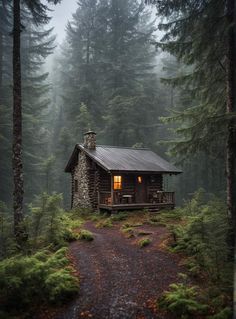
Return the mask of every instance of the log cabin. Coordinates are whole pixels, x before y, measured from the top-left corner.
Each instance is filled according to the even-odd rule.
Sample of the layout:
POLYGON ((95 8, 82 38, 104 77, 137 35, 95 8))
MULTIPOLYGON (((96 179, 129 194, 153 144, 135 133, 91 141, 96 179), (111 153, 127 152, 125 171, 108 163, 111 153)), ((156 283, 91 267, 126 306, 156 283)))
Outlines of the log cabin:
POLYGON ((71 193, 71 208, 84 207, 96 210, 108 210, 113 213, 121 210, 138 209, 147 209, 153 211, 157 211, 162 208, 174 208, 175 204, 175 196, 174 192, 168 192, 163 189, 163 175, 181 174, 181 171, 165 160, 150 150, 145 148, 136 148, 120 147, 101 145, 96 145, 96 132, 90 131, 84 134, 84 144, 76 144, 73 152, 65 168, 65 172, 70 173, 72 178, 71 193))

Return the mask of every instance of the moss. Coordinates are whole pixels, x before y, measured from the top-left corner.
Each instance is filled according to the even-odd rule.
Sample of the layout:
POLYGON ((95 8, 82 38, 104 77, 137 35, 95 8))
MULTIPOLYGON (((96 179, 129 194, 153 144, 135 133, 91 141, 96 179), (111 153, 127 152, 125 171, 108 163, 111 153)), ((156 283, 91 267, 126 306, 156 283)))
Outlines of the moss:
POLYGON ((138 245, 142 248, 142 247, 146 247, 146 246, 150 245, 151 241, 151 239, 149 238, 144 238, 138 241, 138 245))
POLYGON ((112 220, 109 218, 105 219, 103 219, 99 221, 96 225, 97 228, 112 227, 113 225, 112 220))
POLYGON ((128 222, 124 224, 123 223, 122 228, 126 229, 125 228, 135 227, 139 227, 143 225, 143 223, 138 223, 136 222, 132 223, 128 222))
POLYGON ((128 239, 129 238, 135 237, 134 229, 132 227, 128 227, 126 228, 121 228, 121 230, 125 235, 128 239))
POLYGON ((92 232, 91 232, 87 230, 81 229, 83 230, 80 230, 78 235, 78 239, 88 241, 93 241, 94 239, 92 232))

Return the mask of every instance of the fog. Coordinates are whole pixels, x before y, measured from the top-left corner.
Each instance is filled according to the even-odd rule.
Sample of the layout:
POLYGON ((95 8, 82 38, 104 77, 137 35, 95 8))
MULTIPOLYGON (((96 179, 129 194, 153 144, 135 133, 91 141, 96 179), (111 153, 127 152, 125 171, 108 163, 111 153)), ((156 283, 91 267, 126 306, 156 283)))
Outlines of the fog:
POLYGON ((54 5, 50 5, 50 9, 52 10, 51 14, 50 14, 52 18, 49 24, 49 26, 54 28, 54 32, 57 36, 57 43, 61 44, 63 40, 65 37, 65 30, 67 22, 71 19, 72 14, 76 11, 77 6, 77 0, 65 0, 60 3, 61 4, 54 5))

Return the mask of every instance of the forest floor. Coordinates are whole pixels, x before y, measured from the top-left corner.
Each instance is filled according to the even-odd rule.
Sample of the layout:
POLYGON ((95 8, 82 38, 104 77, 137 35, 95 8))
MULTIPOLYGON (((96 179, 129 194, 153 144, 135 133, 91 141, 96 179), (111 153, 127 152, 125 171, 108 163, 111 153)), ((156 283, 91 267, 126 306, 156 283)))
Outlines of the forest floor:
POLYGON ((80 289, 78 297, 62 308, 52 313, 50 311, 37 318, 70 319, 88 318, 101 319, 152 319, 171 318, 166 314, 160 313, 156 306, 156 299, 168 288, 169 284, 177 281, 178 273, 182 272, 182 267, 179 265, 180 257, 167 251, 165 244, 169 235, 167 229, 161 226, 144 225, 139 225, 134 228, 133 237, 129 238, 121 231, 122 222, 115 222, 112 227, 97 228, 94 222, 88 221, 82 227, 92 232, 95 239, 91 242, 81 241, 76 241, 70 244, 70 257, 78 273, 80 280, 80 289), (139 240, 147 237, 151 239, 150 245, 141 248, 138 244, 139 240))

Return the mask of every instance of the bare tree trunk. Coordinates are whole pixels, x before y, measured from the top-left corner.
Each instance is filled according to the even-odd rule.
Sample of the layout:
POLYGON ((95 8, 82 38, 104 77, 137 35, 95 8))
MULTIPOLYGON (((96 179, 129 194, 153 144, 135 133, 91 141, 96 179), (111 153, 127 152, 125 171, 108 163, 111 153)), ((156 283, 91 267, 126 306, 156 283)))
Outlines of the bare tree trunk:
MULTIPOLYGON (((235 171, 236 167, 236 138, 235 119, 230 119, 228 126, 228 133, 226 147, 226 163, 227 185, 227 201, 228 213, 230 218, 232 222, 233 229, 235 230, 236 222, 236 175, 235 171)), ((236 83, 235 78, 236 59, 235 54, 236 54, 235 45, 235 28, 234 24, 235 6, 234 0, 227 0, 227 15, 229 28, 228 35, 227 62, 227 113, 230 114, 236 111, 236 106, 235 87, 236 83)))
MULTIPOLYGON (((2 88, 3 70, 3 35, 1 29, 0 32, 0 93, 2 88)), ((1 95, 0 98, 1 100, 1 95)))
POLYGON ((14 219, 14 233, 17 241, 21 246, 23 231, 22 227, 23 215, 23 197, 24 193, 23 182, 23 173, 22 150, 22 119, 21 96, 21 59, 20 55, 21 39, 21 27, 20 4, 20 0, 14 0, 13 9, 14 20, 13 27, 13 146, 12 163, 14 184, 13 197, 14 219))

